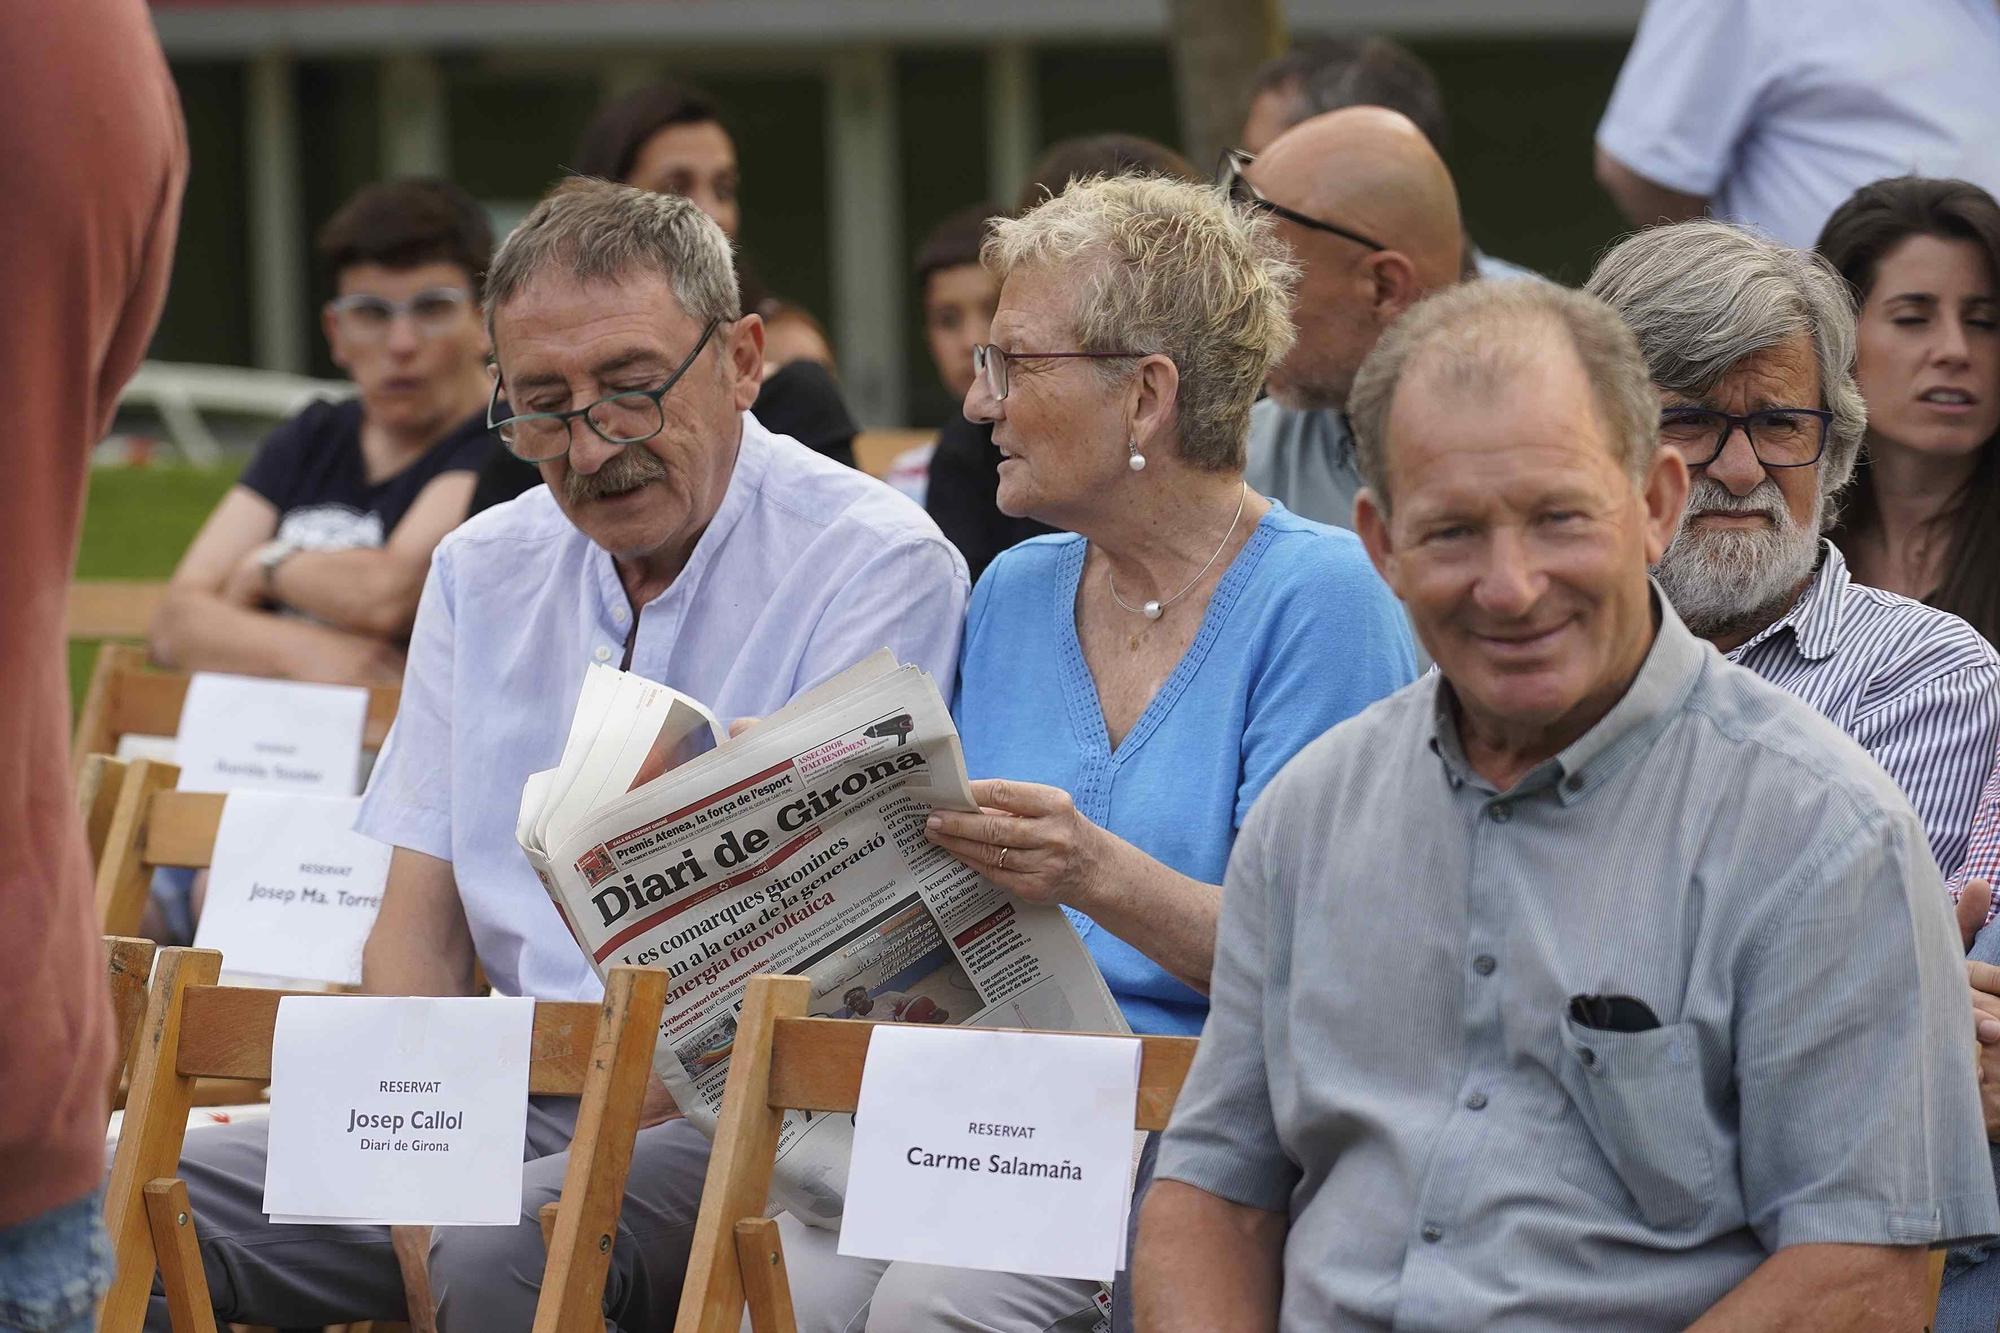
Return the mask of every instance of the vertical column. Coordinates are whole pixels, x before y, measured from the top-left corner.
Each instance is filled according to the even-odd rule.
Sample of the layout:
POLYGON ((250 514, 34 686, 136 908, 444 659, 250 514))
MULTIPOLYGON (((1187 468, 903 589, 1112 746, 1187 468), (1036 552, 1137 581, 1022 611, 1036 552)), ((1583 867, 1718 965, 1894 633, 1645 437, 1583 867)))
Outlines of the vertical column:
POLYGON ((903 349, 899 334, 908 322, 893 58, 887 49, 869 48, 836 53, 829 62, 827 127, 830 180, 830 227, 835 345, 850 406, 864 426, 901 426, 905 413, 903 349))
POLYGON ((272 51, 258 55, 250 62, 246 97, 253 351, 254 364, 263 369, 303 372, 307 363, 302 182, 292 58, 285 52, 272 51))
POLYGON ((385 178, 408 176, 449 176, 448 118, 443 77, 436 60, 424 52, 405 52, 388 56, 380 63, 380 104, 383 171, 385 178))
POLYGON ((1009 43, 989 48, 986 59, 986 120, 988 196, 998 206, 1009 207, 1031 172, 1039 144, 1039 115, 1038 94, 1032 53, 1024 43, 1009 43))

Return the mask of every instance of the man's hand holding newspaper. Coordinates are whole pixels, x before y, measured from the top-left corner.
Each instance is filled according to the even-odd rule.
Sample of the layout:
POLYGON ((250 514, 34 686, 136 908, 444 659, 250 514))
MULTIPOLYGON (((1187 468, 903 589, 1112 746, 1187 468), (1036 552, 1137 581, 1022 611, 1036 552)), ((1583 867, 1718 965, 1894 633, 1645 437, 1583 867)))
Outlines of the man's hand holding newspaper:
MULTIPOLYGON (((673 977, 654 1061, 657 1076, 690 1120, 713 1132, 745 982, 757 972, 799 973, 812 978, 812 1012, 826 1016, 1103 1032, 1125 1032, 1123 1019, 1081 941, 1058 908, 1016 900, 925 837, 930 810, 978 811, 948 710, 930 677, 884 650, 733 737, 698 703, 654 682, 603 666, 589 669, 559 767, 531 776, 524 790, 516 836, 572 932, 599 972, 618 962, 661 968, 673 977)), ((793 1111, 780 1138, 776 1194, 800 1220, 830 1227, 838 1222, 851 1128, 849 1118, 793 1111)))

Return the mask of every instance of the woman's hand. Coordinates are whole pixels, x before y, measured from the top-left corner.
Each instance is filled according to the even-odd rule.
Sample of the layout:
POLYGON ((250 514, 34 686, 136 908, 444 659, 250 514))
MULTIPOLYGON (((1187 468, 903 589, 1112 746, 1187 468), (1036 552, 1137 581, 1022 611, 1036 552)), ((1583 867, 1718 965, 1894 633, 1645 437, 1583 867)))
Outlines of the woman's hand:
POLYGON ((925 828, 930 840, 996 884, 1033 903, 1063 903, 1089 913, 1094 892, 1101 886, 1107 834, 1077 811, 1068 792, 1051 786, 1002 780, 981 780, 971 783, 974 797, 982 807, 979 813, 934 809, 925 828))

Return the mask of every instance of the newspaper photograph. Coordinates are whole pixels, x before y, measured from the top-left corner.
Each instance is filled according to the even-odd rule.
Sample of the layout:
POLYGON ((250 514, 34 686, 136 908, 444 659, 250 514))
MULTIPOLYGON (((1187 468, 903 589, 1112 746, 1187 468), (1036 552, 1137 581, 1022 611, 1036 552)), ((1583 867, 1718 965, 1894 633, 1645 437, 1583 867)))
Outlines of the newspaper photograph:
MULTIPOLYGON (((690 1121, 714 1133, 745 984, 756 973, 803 974, 811 980, 811 1013, 843 1019, 1124 1033, 1126 1026, 1084 944, 1058 908, 1019 901, 929 842, 923 826, 930 808, 976 809, 955 728, 934 681, 883 651, 803 696, 733 740, 707 709, 664 686, 603 666, 590 669, 559 768, 534 775, 524 787, 517 837, 571 931, 598 971, 623 963, 662 969, 672 977, 653 1067, 690 1121)), ((773 1200, 811 1225, 838 1226, 851 1133, 850 1117, 789 1112, 779 1142, 773 1200)))

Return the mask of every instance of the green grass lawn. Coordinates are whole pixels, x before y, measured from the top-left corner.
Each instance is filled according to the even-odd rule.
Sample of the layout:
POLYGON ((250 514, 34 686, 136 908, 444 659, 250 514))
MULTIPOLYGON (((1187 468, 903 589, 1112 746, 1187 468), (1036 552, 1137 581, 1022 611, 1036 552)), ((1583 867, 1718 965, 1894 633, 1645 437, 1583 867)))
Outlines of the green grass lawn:
MULTIPOLYGON (((165 580, 203 521, 234 481, 241 464, 233 462, 219 468, 206 470, 183 466, 116 467, 92 469, 76 574, 77 579, 165 580)), ((72 641, 68 647, 73 709, 79 701, 98 647, 97 641, 72 641)))

